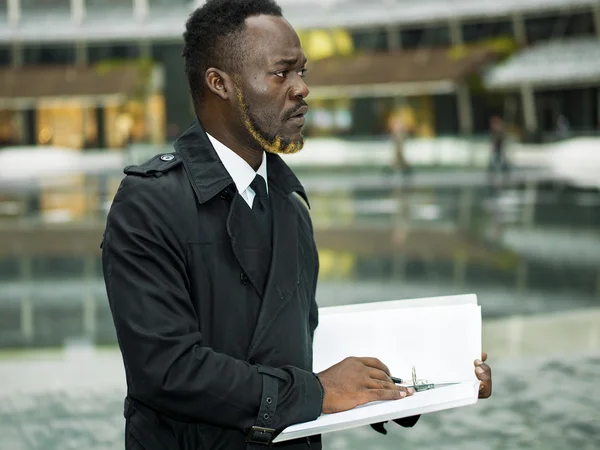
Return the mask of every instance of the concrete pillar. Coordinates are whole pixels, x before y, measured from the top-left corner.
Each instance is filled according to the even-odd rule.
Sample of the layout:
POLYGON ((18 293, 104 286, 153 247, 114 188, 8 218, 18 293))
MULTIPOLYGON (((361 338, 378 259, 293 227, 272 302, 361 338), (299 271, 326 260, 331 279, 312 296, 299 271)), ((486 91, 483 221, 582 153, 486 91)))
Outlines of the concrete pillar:
POLYGON ((140 58, 145 59, 151 59, 152 57, 152 45, 150 41, 146 40, 140 40, 138 43, 140 58))
POLYGON ((82 24, 86 14, 85 1, 83 0, 71 0, 71 16, 72 22, 78 25, 82 24))
POLYGON ((134 0, 133 7, 133 11, 134 19, 138 21, 142 21, 146 19, 149 11, 148 0, 134 0))
POLYGON ((453 279, 455 287, 461 287, 464 285, 466 278, 466 274, 468 259, 468 255, 464 252, 457 252, 454 258, 453 275, 453 279))
POLYGON ((535 104, 535 99, 534 92, 532 87, 525 85, 521 87, 521 94, 523 105, 524 118, 525 122, 525 127, 528 133, 535 134, 538 130, 538 125, 537 114, 535 104))
POLYGON ((514 36, 517 43, 521 46, 526 45, 527 41, 527 37, 524 16, 520 14, 516 14, 512 16, 512 21, 514 36))
POLYGON ((21 13, 21 7, 20 0, 8 0, 7 5, 7 11, 8 23, 9 27, 17 27, 20 21, 21 13))
POLYGON ((22 45, 18 42, 14 42, 12 45, 11 60, 11 66, 14 67, 19 67, 23 66, 24 58, 24 53, 22 45))
POLYGON ((535 210, 537 199, 537 183, 534 181, 528 181, 525 188, 524 206, 522 212, 522 225, 527 229, 532 228, 535 222, 535 210))
POLYGON ((403 281, 406 279, 406 275, 407 261, 405 256, 401 253, 392 256, 392 279, 396 281, 403 281))
POLYGON ((452 20, 449 22, 450 40, 453 45, 461 45, 464 43, 462 29, 462 24, 457 20, 452 20))
POLYGON ((25 145, 26 126, 26 122, 25 111, 19 108, 16 112, 16 125, 18 136, 18 145, 25 145))
POLYGON ((470 92, 468 86, 464 83, 460 83, 457 87, 457 102, 459 122, 459 129, 462 134, 471 134, 473 130, 472 109, 470 92))
POLYGON ((33 302, 29 290, 29 286, 31 282, 32 275, 31 264, 31 259, 27 257, 24 257, 19 260, 21 276, 21 281, 24 286, 24 293, 22 298, 20 307, 21 313, 20 317, 21 321, 21 334, 24 341, 28 343, 32 342, 34 335, 33 317, 34 311, 33 302))
POLYGON ((475 198, 473 189, 468 187, 464 187, 461 192, 459 207, 459 217, 458 219, 459 227, 463 229, 469 229, 470 224, 472 215, 472 211, 475 198))
POLYGON ((521 260, 517 268, 516 284, 516 288, 517 292, 521 293, 525 292, 527 288, 528 270, 528 264, 526 260, 521 260))
MULTIPOLYGON (((597 89, 597 101, 596 112, 597 124, 595 124, 596 127, 600 127, 600 85, 597 89)), ((600 132, 600 128, 597 128, 599 132, 600 132)))
POLYGON ((400 31, 399 27, 393 26, 388 26, 386 30, 387 35, 387 39, 388 49, 391 51, 396 51, 401 50, 402 47, 400 31))
POLYGON ((77 41, 75 44, 75 64, 83 66, 89 64, 88 54, 87 43, 83 41, 77 41))
MULTIPOLYGON (((93 341, 96 335, 97 326, 96 321, 96 303, 94 295, 90 287, 83 297, 83 329, 86 337, 93 341)), ((91 286, 94 279, 94 272, 96 261, 95 257, 89 256, 85 258, 84 267, 84 278, 88 281, 87 285, 91 286)))
POLYGON ((600 37, 600 4, 596 4, 593 8, 594 23, 595 25, 596 36, 600 37))

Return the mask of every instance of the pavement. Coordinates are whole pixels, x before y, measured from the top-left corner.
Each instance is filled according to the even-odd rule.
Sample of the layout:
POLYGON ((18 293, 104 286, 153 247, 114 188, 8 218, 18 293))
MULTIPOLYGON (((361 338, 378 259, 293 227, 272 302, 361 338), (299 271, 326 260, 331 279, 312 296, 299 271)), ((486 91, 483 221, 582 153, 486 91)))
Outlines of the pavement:
MULTIPOLYGON (((500 450, 517 449, 528 450, 599 449, 600 442, 600 350, 588 350, 541 357, 506 357, 489 361, 494 373, 494 392, 491 399, 479 401, 476 405, 427 415, 412 429, 404 429, 394 424, 387 424, 388 436, 379 435, 368 426, 324 436, 324 449, 329 450, 389 450, 393 449, 500 450)), ((122 450, 124 421, 122 414, 124 387, 123 371, 120 356, 116 349, 96 351, 84 347, 71 349, 68 353, 38 352, 0 356, 0 450, 122 450)))

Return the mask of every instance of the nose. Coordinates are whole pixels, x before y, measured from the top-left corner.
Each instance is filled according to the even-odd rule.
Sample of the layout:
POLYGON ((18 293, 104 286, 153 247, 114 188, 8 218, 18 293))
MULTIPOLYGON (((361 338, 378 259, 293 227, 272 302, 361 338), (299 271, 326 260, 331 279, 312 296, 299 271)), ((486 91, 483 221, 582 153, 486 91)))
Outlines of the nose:
POLYGON ((304 99, 309 96, 310 91, 307 85, 302 77, 298 76, 295 84, 291 92, 292 96, 292 100, 304 99))

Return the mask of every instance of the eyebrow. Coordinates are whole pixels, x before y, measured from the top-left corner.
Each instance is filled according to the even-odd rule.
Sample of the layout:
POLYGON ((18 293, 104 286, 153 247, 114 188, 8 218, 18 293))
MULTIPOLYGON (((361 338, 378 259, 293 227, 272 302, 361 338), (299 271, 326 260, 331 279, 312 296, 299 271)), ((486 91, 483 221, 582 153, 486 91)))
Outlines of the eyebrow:
MULTIPOLYGON (((298 59, 297 58, 293 58, 287 59, 283 58, 273 64, 279 66, 281 65, 286 66, 294 66, 298 63, 298 59)), ((307 61, 306 58, 303 58, 304 63, 302 64, 306 66, 307 61)))

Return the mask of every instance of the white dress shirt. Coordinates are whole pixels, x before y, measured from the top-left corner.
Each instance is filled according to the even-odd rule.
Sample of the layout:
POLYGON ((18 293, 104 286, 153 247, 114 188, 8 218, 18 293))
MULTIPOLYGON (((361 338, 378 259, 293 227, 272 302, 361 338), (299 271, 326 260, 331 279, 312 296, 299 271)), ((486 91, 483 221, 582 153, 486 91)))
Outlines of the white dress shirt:
POLYGON ((233 180, 239 193, 251 208, 255 196, 255 192, 250 186, 256 175, 262 176, 265 181, 267 192, 268 194, 267 171, 266 156, 263 151, 262 163, 256 172, 247 162, 236 153, 223 144, 208 133, 206 133, 221 161, 233 180))

